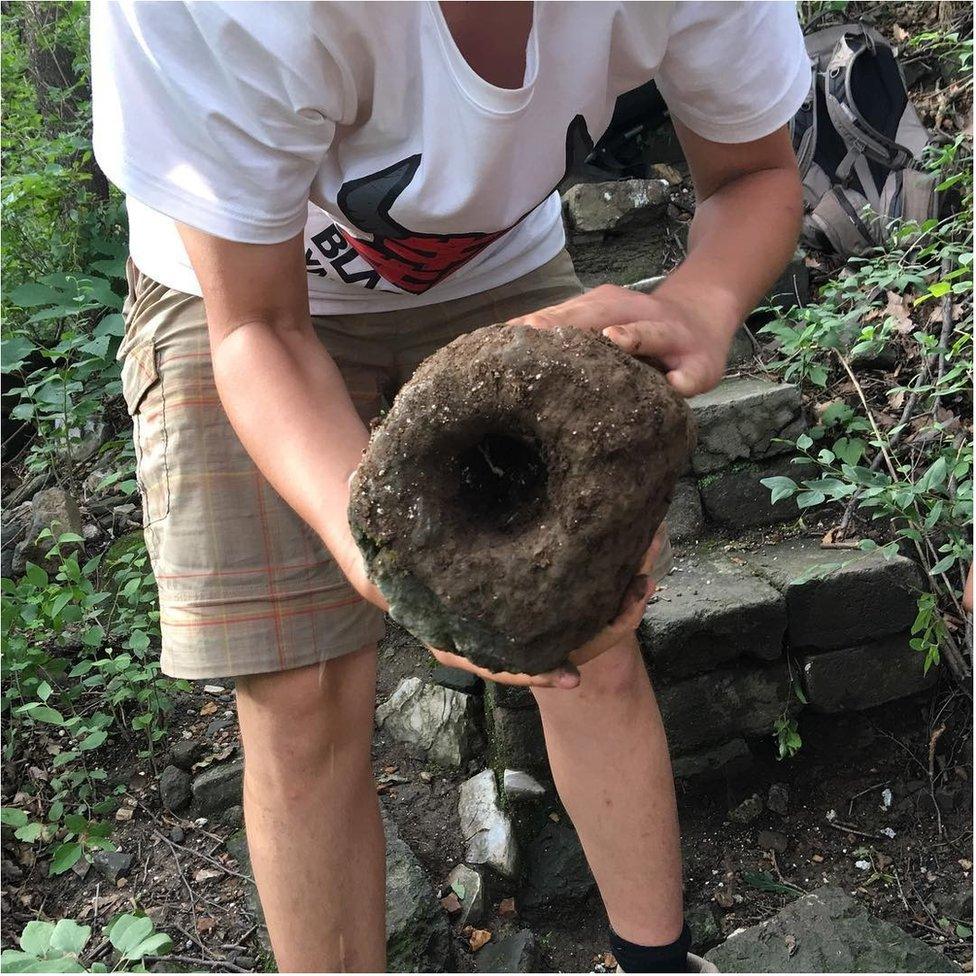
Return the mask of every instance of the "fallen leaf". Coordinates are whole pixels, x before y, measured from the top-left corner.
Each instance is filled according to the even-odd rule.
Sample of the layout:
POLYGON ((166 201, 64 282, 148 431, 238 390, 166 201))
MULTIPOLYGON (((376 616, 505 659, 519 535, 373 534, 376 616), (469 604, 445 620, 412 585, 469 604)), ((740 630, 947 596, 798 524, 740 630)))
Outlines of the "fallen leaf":
POLYGON ((908 40, 910 35, 903 27, 896 23, 891 29, 893 39, 894 39, 897 44, 901 44, 908 40))
POLYGON ((115 811, 115 820, 121 822, 131 821, 133 817, 134 808, 127 806, 123 806, 115 811))
POLYGON ((971 870, 973 866, 973 862, 971 860, 963 858, 958 861, 959 865, 966 871, 971 870))
POLYGON ((501 901, 498 908, 498 914, 502 917, 509 917, 518 914, 514 897, 508 897, 501 901))
POLYGON ((427 783, 431 782, 433 778, 433 774, 425 770, 420 772, 420 778, 423 782, 427 783))
POLYGON ((795 935, 789 934, 784 937, 784 942, 787 948, 789 957, 795 954, 797 947, 797 941, 795 935))
POLYGON ((610 952, 606 952, 600 957, 598 957, 606 970, 612 972, 617 969, 617 961, 614 955, 610 952))
POLYGON ((819 854, 814 854, 811 859, 814 863, 821 863, 824 861, 824 857, 819 854))
POLYGON ((201 882, 222 876, 224 873, 213 868, 199 868, 194 875, 194 880, 197 882, 201 882))
POLYGON ((216 921, 213 917, 205 916, 197 919, 196 928, 199 934, 205 934, 211 932, 216 926, 216 921))
POLYGON ((202 716, 208 716, 217 712, 218 708, 217 704, 212 701, 208 701, 200 708, 199 713, 202 716))
POLYGON ((398 769, 398 765, 390 765, 384 767, 384 772, 388 774, 395 773, 398 769))
POLYGON ((908 310, 904 296, 892 291, 887 291, 887 303, 883 311, 885 318, 892 318, 894 330, 902 334, 909 334, 915 329, 915 325, 908 310))
POLYGON ((550 820, 555 823, 559 823, 561 818, 557 812, 552 812, 548 815, 550 820))
POLYGON ((723 889, 715 892, 713 896, 714 901, 721 907, 727 909, 731 909, 735 903, 733 895, 728 891, 723 889))
POLYGON ((459 899, 456 893, 452 891, 446 896, 440 900, 441 905, 447 913, 452 915, 460 912, 462 907, 459 899))
POLYGON ((491 931, 480 929, 473 929, 469 937, 469 945, 472 951, 476 952, 491 940, 491 931))

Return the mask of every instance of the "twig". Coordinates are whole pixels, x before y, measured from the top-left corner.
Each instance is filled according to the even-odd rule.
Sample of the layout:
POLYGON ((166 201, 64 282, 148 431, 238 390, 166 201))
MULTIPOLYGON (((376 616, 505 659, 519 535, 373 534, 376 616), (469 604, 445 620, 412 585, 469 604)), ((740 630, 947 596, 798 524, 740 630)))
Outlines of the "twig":
POLYGON ((181 955, 174 955, 158 956, 148 955, 143 957, 143 961, 149 963, 161 963, 174 962, 188 965, 214 967, 226 971, 240 973, 246 973, 251 971, 240 967, 226 960, 200 958, 181 955))
POLYGON ((839 821, 833 820, 824 821, 832 828, 843 832, 870 839, 877 840, 881 840, 883 835, 867 832, 851 826, 839 821))
MULTIPOLYGON (((937 370, 935 384, 935 394, 932 407, 933 419, 937 420, 937 413, 941 398, 939 386, 944 374, 945 366, 946 352, 952 327, 952 293, 951 288, 943 298, 942 309, 942 327, 937 356, 937 370)), ((948 275, 951 269, 951 261, 945 256, 942 261, 941 271, 943 279, 948 275)))
POLYGON ((183 851, 194 857, 205 861, 215 866, 228 875, 235 877, 253 884, 253 879, 241 873, 227 867, 218 860, 205 853, 201 852, 172 841, 157 830, 153 833, 166 843, 172 847, 183 851))
POLYGON ((934 763, 936 746, 939 739, 946 729, 945 722, 933 731, 930 737, 928 749, 928 772, 930 797, 936 814, 938 837, 942 836, 944 831, 939 803, 935 793, 935 778, 934 763))

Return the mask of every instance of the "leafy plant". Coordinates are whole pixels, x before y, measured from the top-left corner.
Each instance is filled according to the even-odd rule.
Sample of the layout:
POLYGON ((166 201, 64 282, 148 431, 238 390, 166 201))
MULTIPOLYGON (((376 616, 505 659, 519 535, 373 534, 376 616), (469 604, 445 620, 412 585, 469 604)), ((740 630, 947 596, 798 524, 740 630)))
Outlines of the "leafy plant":
POLYGON ((111 969, 103 962, 93 962, 87 967, 83 964, 82 956, 91 939, 91 927, 65 918, 55 923, 37 920, 27 923, 19 940, 20 950, 5 950, 0 957, 0 964, 6 972, 86 972, 97 973, 118 972, 147 972, 144 961, 147 956, 167 955, 174 947, 171 938, 164 933, 157 932, 151 919, 143 915, 123 914, 111 921, 102 931, 115 952, 116 960, 111 969))

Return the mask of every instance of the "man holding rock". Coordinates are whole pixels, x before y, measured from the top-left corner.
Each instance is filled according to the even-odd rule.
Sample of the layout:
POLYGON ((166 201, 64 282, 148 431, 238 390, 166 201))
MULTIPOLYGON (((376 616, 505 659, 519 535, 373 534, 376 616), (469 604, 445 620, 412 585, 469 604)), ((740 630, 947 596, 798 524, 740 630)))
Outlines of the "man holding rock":
MULTIPOLYGON (((122 387, 133 422, 147 542, 160 592, 164 672, 189 679, 235 677, 246 764, 244 802, 253 866, 280 972, 384 969, 383 835, 370 764, 377 642, 383 633, 383 598, 367 580, 347 523, 348 483, 367 441, 367 423, 424 357, 460 333, 498 321, 599 330, 627 351, 658 363, 677 392, 689 397, 719 382, 732 335, 793 254, 802 196, 786 125, 809 91, 809 70, 792 3, 145 3, 92 5, 95 153, 104 171, 128 196, 131 258, 122 387), (558 194, 569 146, 597 139, 609 122, 616 97, 653 77, 669 105, 695 184, 697 203, 686 260, 652 296, 606 285, 582 295, 564 244, 558 194)), ((541 710, 553 775, 596 878, 612 924, 614 949, 625 971, 678 971, 686 966, 678 829, 665 734, 634 634, 648 593, 642 582, 628 592, 618 618, 559 670, 540 676, 483 674, 488 679, 532 686, 541 710)), ((433 651, 442 662, 483 673, 458 657, 433 651)))

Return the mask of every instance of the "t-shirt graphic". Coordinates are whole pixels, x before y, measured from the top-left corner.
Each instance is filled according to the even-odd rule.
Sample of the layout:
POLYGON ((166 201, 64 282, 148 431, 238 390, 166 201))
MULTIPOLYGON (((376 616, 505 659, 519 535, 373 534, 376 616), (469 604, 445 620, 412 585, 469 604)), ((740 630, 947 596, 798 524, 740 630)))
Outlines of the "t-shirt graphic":
MULTIPOLYGON (((507 227, 491 232, 465 232, 445 235, 413 232, 390 217, 391 207, 413 178, 421 163, 421 154, 417 153, 375 173, 344 183, 338 193, 337 204, 352 225, 371 236, 370 240, 358 238, 348 231, 341 231, 343 238, 384 280, 412 294, 421 294, 443 280, 523 220, 532 208, 507 227)), ((571 166, 574 156, 578 159, 594 147, 584 117, 578 114, 568 127, 566 141, 566 171, 571 166)), ((542 204, 548 193, 537 202, 542 204)))

